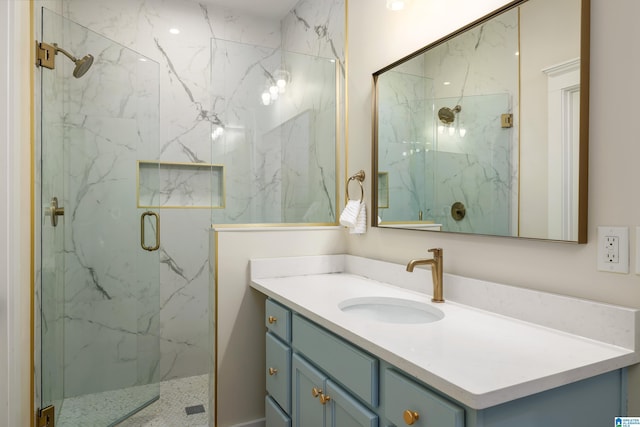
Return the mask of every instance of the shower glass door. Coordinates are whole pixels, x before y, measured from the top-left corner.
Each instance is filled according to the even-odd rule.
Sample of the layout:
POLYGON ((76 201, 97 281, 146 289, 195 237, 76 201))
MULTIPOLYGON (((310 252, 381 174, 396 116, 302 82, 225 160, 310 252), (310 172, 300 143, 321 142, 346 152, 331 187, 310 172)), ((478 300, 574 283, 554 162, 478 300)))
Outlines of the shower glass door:
MULTIPOLYGON (((159 250, 153 250, 159 236, 158 208, 140 206, 138 198, 138 160, 155 161, 159 154, 159 68, 158 63, 43 8, 41 42, 57 45, 79 59, 90 53, 95 59, 90 69, 80 79, 73 76, 74 62, 61 53, 55 56, 55 69, 40 68, 40 110, 39 143, 37 151, 40 221, 38 229, 39 251, 36 264, 39 282, 36 292, 40 316, 35 323, 40 350, 36 357, 38 386, 36 392, 40 408, 55 405, 56 426, 111 426, 159 398, 159 250)), ((159 187, 157 170, 145 170, 145 185, 159 187)))

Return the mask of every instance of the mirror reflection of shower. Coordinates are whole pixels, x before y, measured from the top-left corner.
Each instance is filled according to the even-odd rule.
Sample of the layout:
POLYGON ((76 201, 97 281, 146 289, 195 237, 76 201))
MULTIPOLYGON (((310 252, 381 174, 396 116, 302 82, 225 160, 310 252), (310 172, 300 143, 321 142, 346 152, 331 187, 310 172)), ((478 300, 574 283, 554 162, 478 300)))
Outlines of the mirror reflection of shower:
POLYGON ((55 56, 60 52, 64 54, 69 59, 74 62, 75 66, 73 73, 74 78, 82 78, 93 64, 94 59, 93 55, 89 54, 86 55, 81 58, 77 58, 63 48, 59 47, 57 43, 48 44, 44 43, 36 43, 36 49, 37 65, 40 66, 51 69, 55 69, 55 56))
POLYGON ((460 112, 462 108, 460 105, 456 105, 453 109, 446 107, 440 108, 438 112, 438 116, 441 122, 447 125, 452 124, 455 120, 455 114, 460 112))
MULTIPOLYGON (((454 135, 456 131, 452 125, 456 121, 456 116, 462 109, 461 105, 457 105, 452 108, 447 107, 443 107, 438 110, 438 118, 442 124, 438 126, 438 130, 440 134, 445 134, 445 128, 448 128, 449 135, 454 135)), ((459 127, 459 123, 456 123, 457 127, 457 132, 461 137, 464 137, 466 133, 465 129, 459 127)))

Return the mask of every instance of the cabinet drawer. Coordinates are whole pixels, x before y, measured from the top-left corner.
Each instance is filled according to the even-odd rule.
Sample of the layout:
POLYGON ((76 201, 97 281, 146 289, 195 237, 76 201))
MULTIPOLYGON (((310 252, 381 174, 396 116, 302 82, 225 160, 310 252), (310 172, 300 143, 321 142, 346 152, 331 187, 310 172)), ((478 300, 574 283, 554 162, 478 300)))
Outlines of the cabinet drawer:
POLYGON ((292 343, 294 347, 308 357, 319 367, 341 383, 341 384, 373 407, 378 407, 378 360, 359 349, 328 332, 294 313, 292 317, 293 331, 292 343))
POLYGON ((267 396, 265 403, 265 427, 291 427, 291 420, 289 416, 285 413, 271 397, 267 396))
POLYGON ((268 329, 283 340, 288 343, 291 341, 291 311, 272 300, 268 299, 267 298, 265 308, 265 324, 268 329))
POLYGON ((385 416, 392 422, 398 426, 407 425, 404 419, 405 410, 417 414, 417 420, 412 424, 417 427, 464 427, 464 410, 460 407, 432 392, 406 377, 390 369, 386 369, 384 375, 384 391, 385 399, 383 404, 385 416))
POLYGON ((266 390, 283 409, 290 414, 291 406, 291 390, 290 386, 291 382, 291 349, 271 333, 266 333, 266 390))

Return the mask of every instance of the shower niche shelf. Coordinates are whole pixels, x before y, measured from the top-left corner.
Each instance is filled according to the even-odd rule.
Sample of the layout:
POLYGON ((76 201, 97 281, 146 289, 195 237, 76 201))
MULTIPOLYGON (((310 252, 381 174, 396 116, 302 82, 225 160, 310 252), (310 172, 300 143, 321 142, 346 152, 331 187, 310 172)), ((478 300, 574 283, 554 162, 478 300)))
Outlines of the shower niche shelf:
POLYGON ((215 164, 194 163, 161 162, 155 161, 137 161, 137 201, 138 207, 185 208, 216 208, 225 208, 224 166, 215 164))

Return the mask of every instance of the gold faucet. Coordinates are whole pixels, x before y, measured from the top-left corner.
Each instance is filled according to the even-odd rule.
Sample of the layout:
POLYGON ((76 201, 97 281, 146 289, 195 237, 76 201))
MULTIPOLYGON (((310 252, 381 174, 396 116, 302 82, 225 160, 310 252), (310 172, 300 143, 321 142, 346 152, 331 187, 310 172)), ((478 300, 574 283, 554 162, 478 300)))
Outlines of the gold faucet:
POLYGON ((409 272, 413 272, 415 265, 431 265, 433 288, 433 295, 432 302, 439 303, 444 303, 443 292, 443 248, 432 248, 427 251, 434 254, 432 259, 421 259, 411 260, 407 265, 406 270, 409 272))

